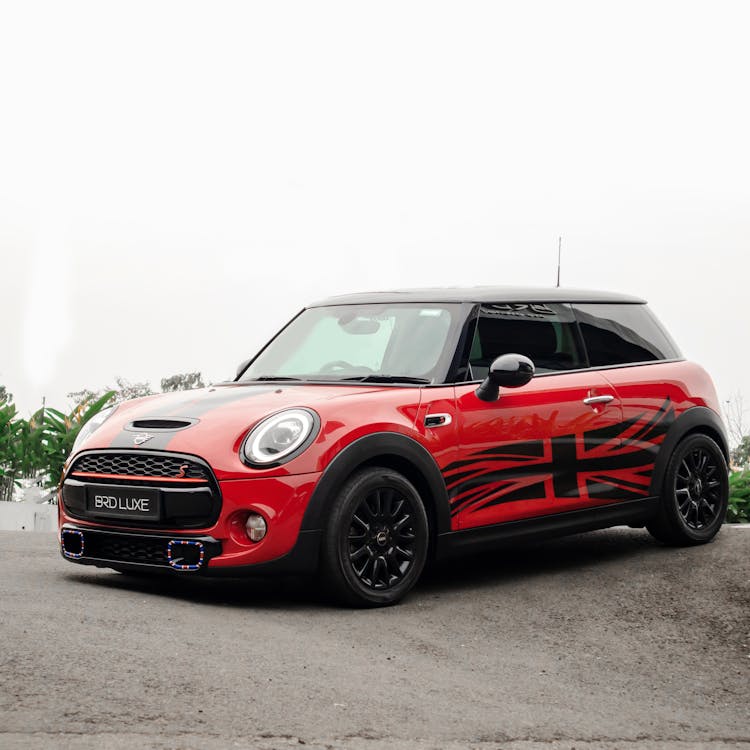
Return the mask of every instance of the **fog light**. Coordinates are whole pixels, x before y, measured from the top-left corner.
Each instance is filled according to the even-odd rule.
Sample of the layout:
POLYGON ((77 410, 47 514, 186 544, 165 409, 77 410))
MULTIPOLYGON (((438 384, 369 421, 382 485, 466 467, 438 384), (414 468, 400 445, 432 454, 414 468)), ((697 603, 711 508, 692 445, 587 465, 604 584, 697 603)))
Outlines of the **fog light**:
POLYGON ((267 525, 265 519, 261 516, 259 514, 251 513, 248 517, 245 525, 247 534, 251 541, 258 542, 264 538, 267 532, 267 525))

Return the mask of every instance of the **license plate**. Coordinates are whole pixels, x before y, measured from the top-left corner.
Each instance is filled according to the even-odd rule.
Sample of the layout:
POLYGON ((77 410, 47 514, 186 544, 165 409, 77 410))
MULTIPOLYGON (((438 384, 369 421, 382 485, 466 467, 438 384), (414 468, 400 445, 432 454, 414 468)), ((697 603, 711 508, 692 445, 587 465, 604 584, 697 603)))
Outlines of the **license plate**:
POLYGON ((128 519, 159 520, 160 516, 160 493, 158 489, 150 488, 123 487, 111 486, 88 486, 87 491, 87 510, 92 515, 128 519))

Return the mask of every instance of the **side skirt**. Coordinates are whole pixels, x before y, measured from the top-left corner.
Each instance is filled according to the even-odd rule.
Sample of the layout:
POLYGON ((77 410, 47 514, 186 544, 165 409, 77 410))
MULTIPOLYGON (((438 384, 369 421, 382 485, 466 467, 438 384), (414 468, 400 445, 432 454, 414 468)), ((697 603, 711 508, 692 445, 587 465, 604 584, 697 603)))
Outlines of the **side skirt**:
POLYGON ((438 536, 436 555, 438 559, 474 552, 478 552, 521 541, 534 540, 579 533, 620 525, 641 526, 657 512, 659 500, 657 496, 642 499, 618 502, 608 505, 487 526, 448 532, 438 536))

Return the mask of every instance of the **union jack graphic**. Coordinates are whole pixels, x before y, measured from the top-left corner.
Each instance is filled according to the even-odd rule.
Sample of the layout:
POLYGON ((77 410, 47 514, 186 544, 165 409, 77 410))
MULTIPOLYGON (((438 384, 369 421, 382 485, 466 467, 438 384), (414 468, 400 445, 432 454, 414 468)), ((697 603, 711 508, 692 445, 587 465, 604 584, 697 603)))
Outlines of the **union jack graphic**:
POLYGON ((655 413, 647 411, 617 424, 585 432, 536 440, 506 442, 471 455, 468 459, 455 462, 444 468, 443 472, 450 498, 452 515, 475 512, 498 504, 522 500, 552 500, 556 498, 578 498, 607 501, 636 499, 648 496, 651 478, 657 453, 667 431, 675 418, 675 409, 669 397, 655 413))

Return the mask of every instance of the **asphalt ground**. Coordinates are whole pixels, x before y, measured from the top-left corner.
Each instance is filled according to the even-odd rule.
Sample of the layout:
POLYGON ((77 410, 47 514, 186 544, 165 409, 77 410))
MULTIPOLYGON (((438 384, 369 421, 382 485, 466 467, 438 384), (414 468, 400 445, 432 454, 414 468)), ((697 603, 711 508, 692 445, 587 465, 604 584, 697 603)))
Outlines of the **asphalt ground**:
POLYGON ((750 743, 750 529, 725 527, 712 545, 689 549, 665 549, 643 531, 618 528, 465 559, 432 568, 404 603, 394 608, 364 611, 337 608, 322 601, 309 581, 243 581, 179 578, 140 579, 69 563, 59 557, 54 534, 0 531, 0 748, 140 749, 341 748, 348 750, 560 749, 749 747, 750 743))

